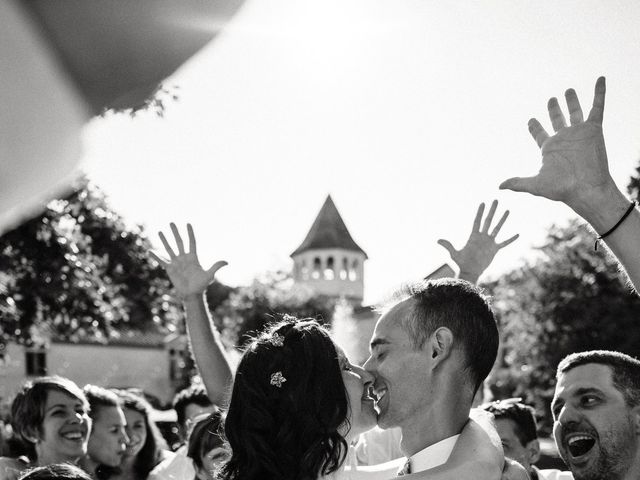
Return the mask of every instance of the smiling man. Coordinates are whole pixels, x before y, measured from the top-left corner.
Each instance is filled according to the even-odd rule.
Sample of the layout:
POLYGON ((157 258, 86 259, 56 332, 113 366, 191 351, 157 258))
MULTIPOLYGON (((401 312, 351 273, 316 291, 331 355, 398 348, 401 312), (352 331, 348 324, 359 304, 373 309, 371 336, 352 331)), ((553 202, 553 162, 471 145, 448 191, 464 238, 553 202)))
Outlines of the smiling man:
POLYGON ((551 406, 554 420, 554 435, 560 453, 572 472, 576 480, 630 480, 640 478, 640 361, 618 352, 602 351, 590 351, 569 355, 558 366, 556 392, 551 406))
POLYGON ((378 424, 381 428, 400 427, 402 431, 401 449, 408 460, 402 473, 418 472, 444 464, 448 459, 469 416, 474 395, 492 368, 498 350, 498 332, 494 315, 487 301, 476 287, 464 280, 446 279, 417 283, 399 292, 397 301, 389 306, 377 322, 371 342, 371 356, 363 366, 375 376, 374 390, 377 396, 378 424))

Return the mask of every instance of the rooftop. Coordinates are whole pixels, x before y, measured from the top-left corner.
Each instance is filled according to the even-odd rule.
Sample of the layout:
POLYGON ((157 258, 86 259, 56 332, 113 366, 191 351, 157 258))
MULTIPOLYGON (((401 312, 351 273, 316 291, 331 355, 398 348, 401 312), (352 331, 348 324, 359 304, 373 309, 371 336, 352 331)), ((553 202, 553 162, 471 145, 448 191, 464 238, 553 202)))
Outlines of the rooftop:
POLYGON ((318 249, 330 249, 335 248, 362 253, 367 259, 368 257, 364 251, 352 238, 330 195, 328 195, 310 230, 302 243, 291 255, 292 257, 309 250, 318 249))

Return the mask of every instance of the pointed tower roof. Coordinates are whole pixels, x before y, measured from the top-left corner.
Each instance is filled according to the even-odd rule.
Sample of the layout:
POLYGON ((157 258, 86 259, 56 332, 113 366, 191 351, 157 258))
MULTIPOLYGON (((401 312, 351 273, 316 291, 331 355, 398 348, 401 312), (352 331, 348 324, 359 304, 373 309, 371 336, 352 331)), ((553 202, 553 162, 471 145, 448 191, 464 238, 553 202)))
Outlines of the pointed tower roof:
POLYGON ((368 258, 365 252, 352 238, 330 195, 328 195, 310 230, 302 243, 290 256, 294 256, 308 250, 315 249, 322 249, 337 248, 346 250, 359 252, 363 254, 368 258))

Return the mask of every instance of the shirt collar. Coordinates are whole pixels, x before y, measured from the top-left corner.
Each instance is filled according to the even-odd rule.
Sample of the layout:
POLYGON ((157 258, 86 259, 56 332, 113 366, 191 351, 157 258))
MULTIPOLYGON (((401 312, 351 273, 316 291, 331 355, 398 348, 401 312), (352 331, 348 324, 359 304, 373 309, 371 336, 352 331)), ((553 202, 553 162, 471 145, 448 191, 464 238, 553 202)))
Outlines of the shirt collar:
POLYGON ((437 467, 447 462, 460 435, 454 435, 429 446, 410 457, 411 472, 418 472, 437 467))

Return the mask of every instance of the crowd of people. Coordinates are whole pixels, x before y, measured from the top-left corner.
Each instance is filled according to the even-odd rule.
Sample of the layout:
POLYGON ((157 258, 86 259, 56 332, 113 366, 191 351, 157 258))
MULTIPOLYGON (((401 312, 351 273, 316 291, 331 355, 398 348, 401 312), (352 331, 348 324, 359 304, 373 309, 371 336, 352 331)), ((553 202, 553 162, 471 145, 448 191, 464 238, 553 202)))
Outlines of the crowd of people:
MULTIPOLYGON (((492 306, 475 283, 497 252, 518 237, 496 242, 508 212, 491 228, 498 204, 494 201, 485 218, 483 205, 479 207, 468 243, 458 251, 446 240, 441 241, 459 267, 459 278, 417 282, 402 289, 382 308, 370 344, 370 356, 363 366, 352 364, 325 327, 313 320, 284 317, 249 341, 234 376, 204 300, 205 290, 225 261, 206 269, 199 263, 193 228, 187 225, 188 248, 175 225, 171 225, 175 247, 160 233, 167 257, 151 254, 165 268, 184 306, 192 351, 204 385, 179 392, 174 401, 184 445, 170 452, 150 417, 149 403, 135 393, 89 385, 81 389, 68 378, 44 377, 27 382, 12 403, 12 428, 25 447, 19 456, 0 458, 0 480, 29 479, 202 480, 315 479, 388 479, 404 476, 414 479, 611 479, 628 480, 640 478, 640 361, 619 352, 601 351, 575 352, 559 364, 552 408, 555 442, 568 470, 539 470, 535 465, 540 453, 534 410, 517 399, 497 400, 473 408, 498 354, 499 334, 492 306)), ((569 126, 556 99, 549 100, 548 108, 554 134, 550 136, 536 119, 529 121, 529 130, 542 151, 542 167, 535 177, 508 179, 499 188, 537 195, 566 204, 591 225, 598 242, 607 244, 633 288, 640 286, 640 211, 619 190, 609 172, 602 128, 605 94, 605 78, 597 79, 592 109, 585 121, 575 90, 566 90, 569 126)))

